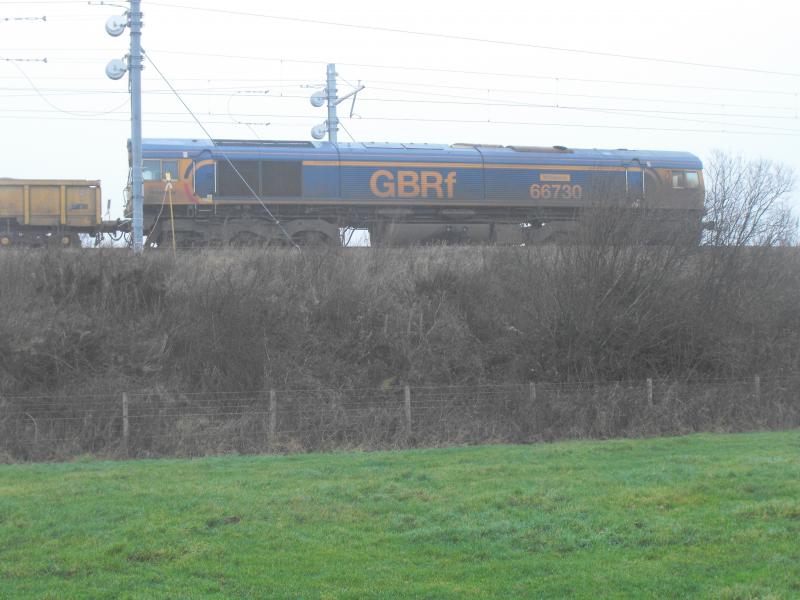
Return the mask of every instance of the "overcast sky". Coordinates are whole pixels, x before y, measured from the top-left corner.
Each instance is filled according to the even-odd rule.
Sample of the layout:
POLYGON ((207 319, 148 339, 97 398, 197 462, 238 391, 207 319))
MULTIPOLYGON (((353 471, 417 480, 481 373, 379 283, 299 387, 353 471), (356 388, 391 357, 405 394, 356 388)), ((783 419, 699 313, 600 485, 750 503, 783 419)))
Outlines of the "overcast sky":
MULTIPOLYGON (((785 162, 800 174, 800 2, 731 3, 727 2, 616 3, 575 0, 560 3, 500 1, 486 3, 407 1, 400 3, 308 0, 301 2, 143 0, 145 51, 215 138, 310 139, 310 128, 325 119, 324 110, 311 107, 307 97, 324 82, 326 62, 337 62, 342 95, 361 80, 367 87, 359 96, 351 119, 349 101, 339 106, 344 128, 339 141, 377 141, 516 144, 690 151, 705 159, 713 148, 785 162), (345 23, 509 42, 500 44, 341 26, 345 23), (329 25, 266 16, 337 22, 329 25), (662 61, 613 57, 608 54, 655 58, 662 61), (582 51, 545 50, 542 46, 582 51)), ((120 216, 127 171, 126 141, 130 134, 126 79, 112 82, 103 75, 106 62, 126 55, 129 37, 110 38, 104 31, 105 20, 125 8, 76 2, 0 2, 0 58, 47 59, 47 63, 0 61, 0 177, 102 179, 104 198, 112 200, 112 217, 120 216)), ((205 137, 201 129, 149 64, 144 71, 144 137, 205 137)))

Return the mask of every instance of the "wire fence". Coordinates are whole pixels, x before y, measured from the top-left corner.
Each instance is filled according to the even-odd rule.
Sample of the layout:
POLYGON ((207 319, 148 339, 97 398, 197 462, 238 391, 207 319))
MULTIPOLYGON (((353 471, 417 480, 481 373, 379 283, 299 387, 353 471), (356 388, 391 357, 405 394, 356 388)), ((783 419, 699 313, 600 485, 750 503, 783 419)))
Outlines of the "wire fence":
POLYGON ((355 449, 382 449, 486 443, 526 443, 564 439, 653 436, 705 431, 738 431, 758 429, 784 429, 800 426, 800 376, 689 382, 658 380, 580 383, 538 383, 466 386, 407 386, 385 389, 308 389, 205 393, 158 391, 74 395, 0 396, 0 461, 62 460, 84 454, 112 457, 194 456, 227 453, 280 453, 355 449))

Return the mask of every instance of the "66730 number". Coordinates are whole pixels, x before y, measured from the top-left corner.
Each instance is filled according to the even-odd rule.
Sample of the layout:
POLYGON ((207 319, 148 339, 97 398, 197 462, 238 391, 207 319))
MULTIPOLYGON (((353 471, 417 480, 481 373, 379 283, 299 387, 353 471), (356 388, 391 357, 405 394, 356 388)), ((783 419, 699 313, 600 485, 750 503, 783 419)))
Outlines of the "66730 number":
POLYGON ((530 187, 530 196, 534 199, 553 199, 557 198, 568 199, 572 199, 581 198, 583 193, 582 186, 578 185, 562 184, 532 184, 530 187))

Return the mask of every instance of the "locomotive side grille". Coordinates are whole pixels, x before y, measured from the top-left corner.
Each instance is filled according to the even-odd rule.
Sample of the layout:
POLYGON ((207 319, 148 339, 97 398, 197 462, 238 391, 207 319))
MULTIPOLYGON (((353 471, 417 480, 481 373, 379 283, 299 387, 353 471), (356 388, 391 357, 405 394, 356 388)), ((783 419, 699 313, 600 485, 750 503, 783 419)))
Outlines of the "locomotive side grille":
POLYGON ((270 197, 298 197, 302 196, 302 165, 301 161, 263 161, 261 164, 261 194, 270 197))

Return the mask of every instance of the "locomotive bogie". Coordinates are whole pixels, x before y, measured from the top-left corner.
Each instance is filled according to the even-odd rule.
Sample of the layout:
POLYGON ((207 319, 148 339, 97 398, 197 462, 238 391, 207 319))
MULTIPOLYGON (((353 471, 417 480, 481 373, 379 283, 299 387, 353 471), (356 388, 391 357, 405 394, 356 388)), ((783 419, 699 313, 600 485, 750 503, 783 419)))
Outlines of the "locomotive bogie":
POLYGON ((171 219, 163 215, 156 221, 149 223, 146 229, 148 245, 152 247, 170 247, 174 236, 176 247, 215 247, 224 246, 247 247, 301 245, 340 245, 339 228, 334 224, 318 219, 293 219, 277 223, 261 218, 249 218, 183 217, 171 219))

